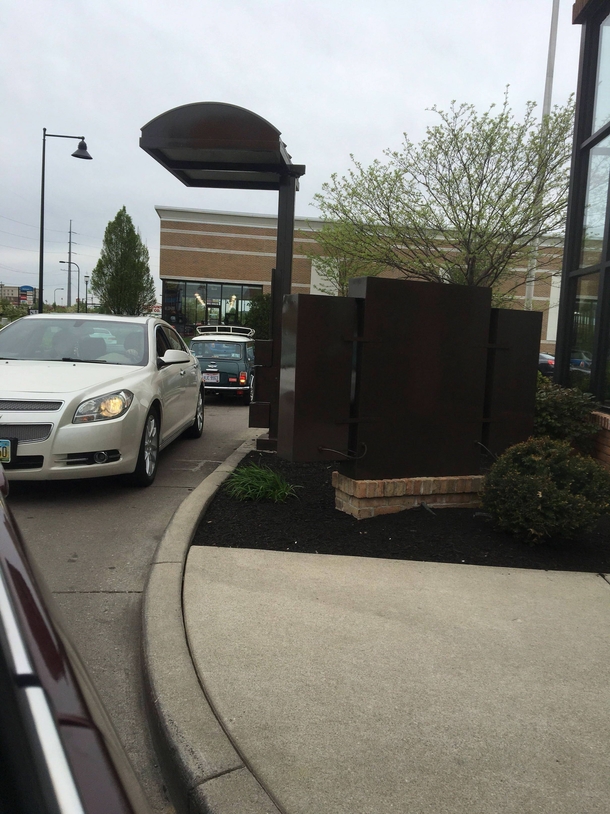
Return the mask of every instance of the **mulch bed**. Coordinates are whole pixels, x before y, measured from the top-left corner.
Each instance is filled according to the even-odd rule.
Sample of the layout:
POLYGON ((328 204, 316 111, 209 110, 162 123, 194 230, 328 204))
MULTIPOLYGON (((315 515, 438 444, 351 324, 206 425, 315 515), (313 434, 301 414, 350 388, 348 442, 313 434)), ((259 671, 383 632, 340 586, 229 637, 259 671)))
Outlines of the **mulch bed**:
POLYGON ((335 509, 331 474, 337 465, 333 463, 293 463, 282 460, 272 453, 251 452, 241 464, 259 463, 279 472, 297 489, 298 496, 284 503, 236 501, 220 490, 209 507, 196 533, 193 543, 198 545, 413 560, 536 569, 610 573, 610 516, 601 518, 594 530, 573 541, 560 541, 532 546, 494 529, 489 519, 480 511, 468 509, 439 509, 433 514, 421 507, 416 509, 359 521, 335 509))

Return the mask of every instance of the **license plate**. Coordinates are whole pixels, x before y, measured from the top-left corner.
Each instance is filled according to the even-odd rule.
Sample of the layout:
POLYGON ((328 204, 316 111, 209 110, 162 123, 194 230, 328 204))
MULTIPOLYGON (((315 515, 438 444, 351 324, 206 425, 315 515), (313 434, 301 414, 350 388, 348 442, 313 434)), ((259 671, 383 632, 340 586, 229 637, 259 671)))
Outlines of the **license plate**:
POLYGON ((220 377, 220 373, 209 373, 203 372, 203 379, 204 383, 219 383, 220 377))
POLYGON ((0 463, 6 464, 11 462, 11 443, 10 439, 0 439, 0 463))

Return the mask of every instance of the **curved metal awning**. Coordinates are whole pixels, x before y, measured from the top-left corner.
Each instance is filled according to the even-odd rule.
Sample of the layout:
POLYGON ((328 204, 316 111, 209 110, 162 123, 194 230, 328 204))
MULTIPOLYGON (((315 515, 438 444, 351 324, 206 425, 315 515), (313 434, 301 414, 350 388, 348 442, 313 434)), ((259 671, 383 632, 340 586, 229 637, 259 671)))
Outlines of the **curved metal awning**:
POLYGON ((277 129, 263 118, 246 109, 225 103, 201 102, 177 107, 158 116, 143 127, 139 146, 187 186, 241 189, 279 190, 282 178, 289 176, 297 178, 305 173, 305 166, 293 164, 277 129))

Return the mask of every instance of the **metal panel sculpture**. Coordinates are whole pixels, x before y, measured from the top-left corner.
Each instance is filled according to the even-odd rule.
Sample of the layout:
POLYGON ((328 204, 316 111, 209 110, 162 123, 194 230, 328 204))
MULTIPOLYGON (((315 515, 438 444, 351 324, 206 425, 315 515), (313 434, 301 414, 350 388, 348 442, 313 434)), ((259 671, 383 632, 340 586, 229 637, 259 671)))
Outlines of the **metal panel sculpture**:
POLYGON ((278 454, 290 460, 339 460, 342 473, 356 479, 368 479, 477 474, 480 470, 483 445, 495 453, 528 436, 532 428, 541 314, 491 310, 491 293, 488 289, 377 278, 363 278, 352 281, 348 299, 297 294, 284 299, 278 454))

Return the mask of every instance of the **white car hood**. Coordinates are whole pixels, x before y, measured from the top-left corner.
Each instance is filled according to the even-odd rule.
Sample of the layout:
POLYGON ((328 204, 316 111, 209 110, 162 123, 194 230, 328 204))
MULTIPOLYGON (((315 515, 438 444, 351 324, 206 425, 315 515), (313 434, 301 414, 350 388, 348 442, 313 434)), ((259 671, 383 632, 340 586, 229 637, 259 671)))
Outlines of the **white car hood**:
POLYGON ((133 373, 133 366, 105 364, 61 362, 10 361, 0 363, 0 395, 5 397, 10 392, 38 394, 68 394, 105 384, 111 387, 115 384, 122 385, 129 373, 133 373))

